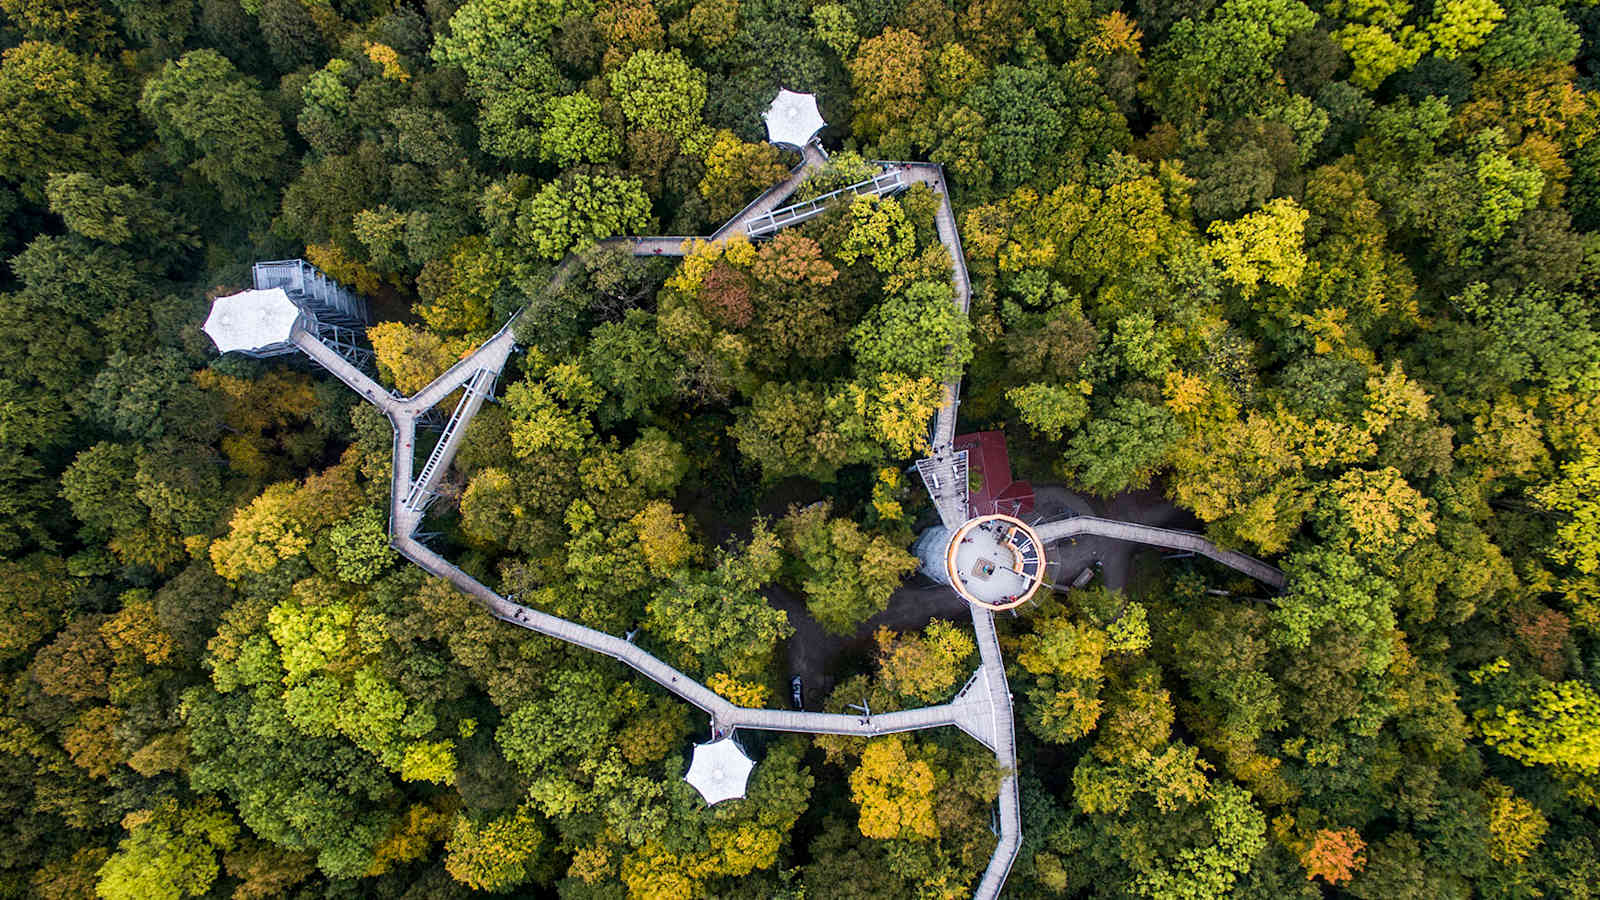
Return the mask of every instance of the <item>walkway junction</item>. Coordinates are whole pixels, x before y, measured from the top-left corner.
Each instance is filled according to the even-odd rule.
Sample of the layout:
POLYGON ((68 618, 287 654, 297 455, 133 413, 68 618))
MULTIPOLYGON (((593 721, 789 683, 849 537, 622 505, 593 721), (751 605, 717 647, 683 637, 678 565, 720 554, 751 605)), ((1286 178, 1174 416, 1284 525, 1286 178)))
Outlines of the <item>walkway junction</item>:
MULTIPOLYGON (((944 384, 944 401, 933 422, 929 454, 916 464, 943 524, 920 537, 918 545, 937 555, 948 581, 968 602, 982 665, 946 704, 885 713, 839 714, 740 707, 627 640, 521 605, 490 589, 422 543, 417 531, 471 419, 488 399, 514 347, 511 322, 410 398, 399 396, 373 380, 371 352, 357 345, 366 325, 366 304, 301 259, 257 263, 252 290, 216 299, 204 327, 222 353, 235 351, 262 358, 300 350, 384 413, 394 430, 389 523, 390 544, 411 563, 453 584, 502 621, 615 658, 707 714, 714 742, 697 746, 688 779, 710 804, 741 795, 748 772, 732 736, 739 729, 868 736, 955 726, 991 751, 1002 776, 998 799, 998 841, 974 894, 979 898, 997 898, 1020 847, 1021 825, 1013 708, 993 615, 1030 599, 1042 582, 1048 544, 1085 534, 1199 553, 1278 589, 1284 585, 1283 573, 1252 558, 1220 549, 1198 534, 1083 516, 1032 527, 1009 515, 968 516, 968 451, 954 447, 960 380, 944 384), (437 425, 436 407, 459 390, 458 398, 428 458, 416 468, 417 427, 437 425)), ((919 162, 881 162, 874 178, 801 204, 781 205, 828 160, 815 136, 823 126, 812 96, 783 90, 766 116, 772 142, 800 150, 803 160, 787 177, 710 235, 609 238, 639 256, 684 256, 697 241, 721 241, 735 234, 762 238, 821 214, 829 201, 861 194, 890 194, 921 182, 941 199, 936 215, 937 234, 952 260, 955 302, 964 315, 970 302, 970 283, 942 166, 919 162)), ((568 258, 552 277, 556 285, 566 281, 574 259, 568 258)))

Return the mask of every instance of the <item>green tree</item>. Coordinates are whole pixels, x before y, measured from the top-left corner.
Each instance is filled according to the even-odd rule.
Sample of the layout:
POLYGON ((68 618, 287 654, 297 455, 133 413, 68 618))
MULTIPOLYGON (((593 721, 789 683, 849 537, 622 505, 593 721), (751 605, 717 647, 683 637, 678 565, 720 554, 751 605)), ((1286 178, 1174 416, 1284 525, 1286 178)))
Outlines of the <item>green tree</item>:
MULTIPOLYGON (((315 852, 319 869, 337 877, 358 877, 372 864, 374 848, 389 832, 395 817, 391 810, 399 797, 382 768, 374 765, 371 757, 343 738, 308 734, 293 727, 275 691, 232 688, 229 693, 219 693, 206 686, 188 692, 183 706, 192 748, 191 787, 225 793, 233 800, 244 823, 258 836, 290 849, 315 852)), ((283 675, 266 646, 271 642, 264 635, 243 645, 238 667, 244 679, 258 685, 278 681, 283 675)))
POLYGON ((601 420, 634 418, 646 413, 673 396, 681 365, 680 359, 665 346, 658 332, 654 317, 642 310, 629 309, 621 322, 604 323, 593 330, 583 356, 584 371, 608 393, 600 412, 601 420))
POLYGON ((1289 586, 1273 616, 1279 641, 1286 647, 1305 647, 1311 642, 1313 634, 1325 626, 1334 625, 1367 635, 1387 635, 1395 626, 1393 607, 1398 593, 1392 582, 1367 570, 1359 561, 1338 550, 1324 546, 1289 554, 1284 560, 1283 567, 1289 586))
POLYGON ((207 895, 220 873, 219 854, 234 849, 240 829, 216 799, 208 797, 181 808, 175 800, 167 800, 153 809, 131 813, 124 821, 130 832, 100 870, 96 893, 107 900, 176 900, 207 895))
POLYGON ((1153 55, 1151 71, 1159 111, 1168 119, 1191 124, 1212 107, 1221 115, 1233 114, 1251 108, 1273 73, 1273 61, 1295 35, 1313 28, 1318 15, 1298 0, 1226 0, 1203 18, 1187 18, 1174 25, 1168 39, 1153 55))
POLYGON ((1128 396, 1119 396, 1112 401, 1110 408, 1091 417, 1063 456, 1063 465, 1077 483, 1102 496, 1109 496, 1131 488, 1145 487, 1183 433, 1168 409, 1128 396))
POLYGON ((342 580, 358 584, 371 583, 394 561, 395 556, 389 545, 382 518, 375 509, 366 508, 335 524, 328 532, 328 541, 332 549, 336 571, 342 580))
POLYGON ((886 608, 891 594, 917 565, 916 558, 885 536, 868 534, 847 518, 831 518, 831 504, 825 503, 792 510, 778 525, 777 531, 791 557, 785 573, 804 592, 808 611, 830 632, 848 636, 868 617, 886 608))
POLYGON ((1068 99, 1053 72, 1043 68, 998 65, 968 93, 967 99, 985 121, 986 129, 980 145, 984 160, 994 171, 1001 187, 1007 188, 1030 181, 1059 156, 1060 145, 1067 136, 1069 123, 1062 113, 1068 99))
POLYGON ((1059 439, 1064 431, 1077 427, 1089 413, 1089 403, 1082 387, 1041 383, 1033 383, 1010 389, 1006 393, 1006 398, 1017 410, 1022 420, 1033 432, 1051 440, 1059 439))
POLYGON ((147 511, 127 488, 134 475, 138 452, 134 445, 100 442, 80 453, 61 476, 62 492, 79 521, 107 537, 135 529, 146 522, 147 511))
POLYGON ((894 372, 914 378, 926 377, 945 382, 957 377, 971 359, 973 351, 966 316, 954 303, 953 292, 947 283, 921 281, 911 284, 902 292, 889 295, 851 332, 851 344, 855 359, 863 374, 894 372))
POLYGON ((551 34, 567 16, 588 17, 596 10, 592 0, 472 0, 461 5, 450 18, 448 33, 440 36, 431 50, 434 62, 461 67, 478 105, 478 123, 484 150, 505 159, 536 158, 540 147, 540 131, 553 98, 568 93, 572 88, 558 72, 548 50, 551 34))
POLYGON ((793 631, 785 614, 769 605, 759 590, 777 577, 781 561, 779 538, 764 526, 759 526, 740 553, 720 552, 713 569, 708 572, 684 570, 674 575, 670 583, 653 593, 646 605, 646 628, 673 644, 684 664, 695 663, 690 671, 727 672, 736 678, 751 680, 761 677, 777 643, 793 631))
POLYGON ((621 234, 638 233, 648 229, 652 220, 649 201, 638 180, 602 175, 567 175, 546 186, 524 203, 517 217, 519 240, 538 256, 553 260, 605 238, 621 234))
POLYGON ((614 130, 602 120, 600 103, 586 93, 575 93, 551 100, 540 137, 540 158, 563 167, 585 162, 602 163, 613 159, 621 152, 621 144, 614 130))
POLYGON ((76 171, 109 176, 122 170, 121 149, 131 112, 119 78, 110 67, 92 57, 81 56, 59 45, 38 41, 26 41, 0 54, 0 102, 7 111, 8 127, 0 138, 0 175, 21 184, 24 195, 36 202, 43 201, 45 182, 51 173, 76 171))
POLYGON ((634 53, 619 67, 607 76, 607 84, 627 120, 636 127, 663 132, 682 142, 701 128, 701 114, 707 95, 705 74, 694 67, 675 49, 666 51, 643 49, 634 53))
POLYGON ((86 238, 111 244, 139 243, 158 246, 164 250, 173 249, 167 242, 189 241, 177 235, 178 223, 145 192, 127 184, 110 184, 91 174, 76 172, 69 174, 55 174, 49 178, 45 190, 52 211, 61 216, 68 229, 86 238))
POLYGON ((212 50, 196 50, 168 63, 145 83, 138 109, 152 124, 170 162, 186 166, 215 188, 226 207, 240 211, 251 209, 280 177, 283 158, 288 150, 277 114, 253 82, 240 74, 226 57, 212 50))
POLYGON ((1513 4, 1505 20, 1495 27, 1479 51, 1479 60, 1488 65, 1511 67, 1529 67, 1542 63, 1564 64, 1570 62, 1578 52, 1580 45, 1579 31, 1556 4, 1543 3, 1513 4))
POLYGON ((751 406, 740 414, 731 431, 743 455, 760 465, 765 480, 774 481, 793 475, 801 475, 821 481, 833 481, 840 467, 867 458, 868 450, 858 437, 841 428, 842 423, 829 416, 828 399, 823 386, 807 382, 785 382, 771 381, 761 385, 751 399, 751 406))
POLYGON ((219 425, 220 411, 216 396, 206 392, 193 382, 191 368, 179 354, 164 350, 136 356, 119 351, 111 355, 92 383, 87 397, 92 417, 110 432, 140 440, 150 440, 161 437, 171 431, 182 437, 201 440, 213 439, 219 425))

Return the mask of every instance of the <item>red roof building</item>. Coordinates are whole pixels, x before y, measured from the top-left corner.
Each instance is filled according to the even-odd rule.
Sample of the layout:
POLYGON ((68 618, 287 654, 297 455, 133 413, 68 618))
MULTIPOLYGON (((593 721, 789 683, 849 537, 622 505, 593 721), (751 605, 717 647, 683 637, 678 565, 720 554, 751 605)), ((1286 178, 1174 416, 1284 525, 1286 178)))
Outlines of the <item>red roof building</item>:
POLYGON ((968 500, 968 516, 1001 514, 1019 517, 1032 513, 1035 505, 1035 496, 1031 482, 1013 480, 1004 433, 998 430, 957 435, 952 446, 956 451, 967 450, 971 487, 968 500))

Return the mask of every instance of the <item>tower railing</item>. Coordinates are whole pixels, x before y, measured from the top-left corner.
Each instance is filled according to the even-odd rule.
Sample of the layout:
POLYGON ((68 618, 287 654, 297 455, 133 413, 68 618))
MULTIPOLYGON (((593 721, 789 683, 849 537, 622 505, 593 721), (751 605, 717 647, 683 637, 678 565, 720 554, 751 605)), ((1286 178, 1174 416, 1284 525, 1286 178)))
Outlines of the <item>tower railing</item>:
POLYGON ((303 259, 258 261, 253 267, 252 274, 255 288, 259 290, 281 288, 291 295, 299 305, 312 311, 322 320, 340 324, 360 326, 365 324, 368 316, 364 298, 351 292, 303 259))

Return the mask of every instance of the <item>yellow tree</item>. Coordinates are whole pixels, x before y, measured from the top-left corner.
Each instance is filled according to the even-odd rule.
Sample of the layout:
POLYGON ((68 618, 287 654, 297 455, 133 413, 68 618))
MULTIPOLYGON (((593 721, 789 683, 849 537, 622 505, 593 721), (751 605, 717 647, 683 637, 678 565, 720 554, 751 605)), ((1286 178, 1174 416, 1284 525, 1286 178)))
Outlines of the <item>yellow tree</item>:
POLYGON ((1349 551, 1385 568, 1392 568, 1400 555, 1435 532, 1432 504, 1414 488, 1392 466, 1377 470, 1351 469, 1324 487, 1312 520, 1332 539, 1342 541, 1349 551))
POLYGON ((664 576, 699 558, 699 549, 689 534, 683 516, 673 511, 671 504, 663 499, 646 504, 630 521, 637 532, 641 551, 651 572, 659 576, 664 576))
POLYGON ((1035 632, 1020 639, 1016 660, 1033 678, 1028 693, 1027 720, 1031 728, 1044 739, 1060 743, 1068 743, 1087 735, 1098 722, 1102 707, 1100 692, 1104 681, 1103 658, 1108 649, 1108 635, 1095 627, 1073 623, 1065 614, 1040 617, 1035 624, 1035 632))
POLYGON ((875 635, 879 656, 880 676, 885 686, 894 692, 928 702, 937 700, 951 692, 970 671, 969 659, 976 649, 973 641, 963 630, 945 620, 934 620, 922 634, 898 634, 882 626, 875 635))
POLYGON ((401 393, 412 394, 424 387, 458 360, 471 343, 461 340, 447 341, 435 334, 397 322, 384 322, 369 328, 367 334, 375 353, 380 370, 401 393))
POLYGON ((234 514, 228 534, 211 544, 209 552, 216 573, 230 580, 236 580, 248 574, 262 574, 284 560, 302 553, 311 545, 311 535, 297 512, 295 484, 284 482, 269 486, 246 507, 234 514))
POLYGON ((152 808, 128 814, 122 821, 128 832, 115 853, 99 871, 98 895, 109 900, 173 900, 206 894, 220 873, 219 855, 233 849, 238 840, 239 826, 213 797, 180 808, 176 800, 166 799, 152 808))
POLYGON ((499 252, 489 247, 482 237, 472 237, 460 241, 448 256, 434 259, 425 265, 416 283, 422 301, 416 309, 432 331, 450 334, 478 332, 488 326, 494 295, 506 273, 506 265, 499 252))
POLYGON ((927 449, 927 434, 930 421, 943 402, 943 386, 929 377, 915 378, 889 373, 880 373, 875 384, 851 384, 846 387, 846 394, 853 406, 855 415, 864 421, 871 437, 884 445, 895 458, 908 458, 927 449))
POLYGON ((1232 222, 1215 221, 1207 229, 1213 240, 1208 249, 1211 258, 1221 266, 1222 278, 1236 286, 1246 299, 1255 295, 1262 282, 1288 290, 1299 284, 1307 263, 1304 247, 1304 234, 1308 213, 1289 198, 1276 198, 1257 211, 1232 222))
POLYGON ((848 65, 856 97, 855 131, 868 139, 878 138, 894 124, 912 117, 918 103, 925 95, 929 56, 926 44, 914 31, 892 28, 862 43, 848 65))
POLYGON ((1489 709, 1481 709, 1474 714, 1477 726, 1486 743, 1500 753, 1524 763, 1546 765, 1569 784, 1569 790, 1591 805, 1600 800, 1600 695, 1582 681, 1568 680, 1543 686, 1489 709))
POLYGON ((1527 800, 1515 795, 1510 788, 1496 780, 1491 779, 1484 788, 1489 810, 1490 852, 1497 861, 1510 866, 1520 865, 1539 845, 1548 827, 1548 821, 1541 811, 1527 800))
POLYGON ((529 878, 529 864, 542 841, 543 835, 533 811, 525 806, 503 815, 479 823, 463 815, 457 818, 446 844, 445 868, 453 878, 475 890, 502 891, 524 883, 529 878))
POLYGON ((749 143, 741 140, 731 131, 725 129, 718 132, 705 157, 705 174, 699 184, 699 192, 706 199, 713 221, 721 221, 736 214, 749 197, 782 180, 788 173, 779 160, 776 147, 767 143, 749 143))
POLYGON ((1169 487, 1173 498, 1225 535, 1273 554, 1285 548, 1313 503, 1300 454, 1279 418, 1253 411, 1244 418, 1190 432, 1173 452, 1174 473, 1169 487))
POLYGON ((872 740, 864 750, 860 764, 849 778, 853 799, 860 808, 859 828, 864 836, 880 839, 931 839, 940 836, 934 817, 933 791, 936 785, 935 771, 927 761, 909 759, 905 739, 896 735, 872 740))
POLYGON ((865 257, 877 271, 886 274, 896 272, 916 254, 915 227, 906 214, 904 206, 894 198, 863 194, 856 197, 847 209, 847 229, 835 255, 848 266, 865 257))

